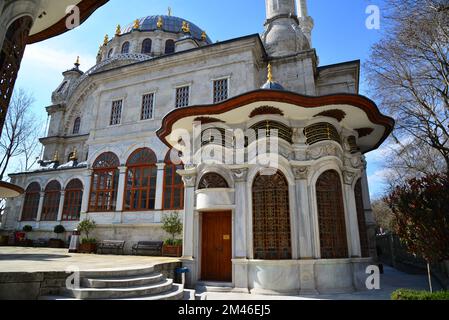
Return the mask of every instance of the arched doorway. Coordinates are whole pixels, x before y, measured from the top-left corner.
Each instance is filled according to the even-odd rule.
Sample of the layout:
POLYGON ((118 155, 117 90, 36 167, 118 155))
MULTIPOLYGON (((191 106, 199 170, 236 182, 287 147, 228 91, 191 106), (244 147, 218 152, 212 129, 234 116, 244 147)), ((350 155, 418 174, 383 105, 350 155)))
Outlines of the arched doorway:
POLYGON ((289 190, 287 181, 284 175, 279 171, 273 175, 257 175, 254 181, 252 190, 253 198, 253 237, 254 259, 269 260, 287 260, 292 258, 291 233, 289 195, 289 190))

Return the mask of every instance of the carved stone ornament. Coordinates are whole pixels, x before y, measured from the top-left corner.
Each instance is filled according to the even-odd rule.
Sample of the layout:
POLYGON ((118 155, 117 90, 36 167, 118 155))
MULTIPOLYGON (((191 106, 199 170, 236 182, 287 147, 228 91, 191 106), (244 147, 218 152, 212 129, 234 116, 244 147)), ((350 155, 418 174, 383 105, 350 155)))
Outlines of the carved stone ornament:
POLYGON ((196 175, 186 175, 182 176, 183 181, 186 188, 191 187, 195 187, 196 183, 196 175))
POLYGON ((309 171, 309 167, 293 167, 293 172, 297 180, 306 180, 308 176, 309 171))
POLYGON ((234 180, 237 182, 243 182, 247 180, 248 170, 247 168, 242 168, 238 169, 233 169, 231 170, 233 175, 234 180))
POLYGON ((356 176, 356 173, 347 171, 344 171, 343 173, 344 183, 348 185, 352 185, 356 176))

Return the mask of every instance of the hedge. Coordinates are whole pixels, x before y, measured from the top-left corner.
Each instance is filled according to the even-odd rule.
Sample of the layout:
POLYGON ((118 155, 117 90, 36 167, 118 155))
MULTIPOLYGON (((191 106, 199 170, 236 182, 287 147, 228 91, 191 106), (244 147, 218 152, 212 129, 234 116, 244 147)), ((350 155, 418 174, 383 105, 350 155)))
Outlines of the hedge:
POLYGON ((403 289, 400 289, 392 293, 392 300, 449 300, 449 291, 440 291, 432 293, 428 291, 419 291, 403 289))

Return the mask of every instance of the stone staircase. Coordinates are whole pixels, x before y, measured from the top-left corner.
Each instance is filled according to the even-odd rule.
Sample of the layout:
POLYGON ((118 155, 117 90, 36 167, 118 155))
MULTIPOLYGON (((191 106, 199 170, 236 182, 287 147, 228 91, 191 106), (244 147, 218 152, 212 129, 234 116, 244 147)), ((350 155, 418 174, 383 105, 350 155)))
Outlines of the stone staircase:
POLYGON ((173 279, 168 279, 161 273, 155 271, 153 267, 135 269, 94 271, 84 271, 80 272, 80 288, 76 289, 69 289, 65 288, 61 290, 62 296, 49 296, 39 298, 42 300, 190 300, 195 299, 195 294, 193 290, 186 290, 183 285, 173 283, 173 279))

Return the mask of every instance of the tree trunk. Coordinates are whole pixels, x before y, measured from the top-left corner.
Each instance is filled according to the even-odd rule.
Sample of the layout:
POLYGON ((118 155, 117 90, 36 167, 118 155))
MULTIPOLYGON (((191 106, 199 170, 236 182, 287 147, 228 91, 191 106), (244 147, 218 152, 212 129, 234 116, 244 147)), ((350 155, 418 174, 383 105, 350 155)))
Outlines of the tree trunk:
POLYGON ((431 275, 431 269, 429 261, 427 264, 428 278, 429 285, 430 291, 432 294, 433 292, 432 282, 431 275))

